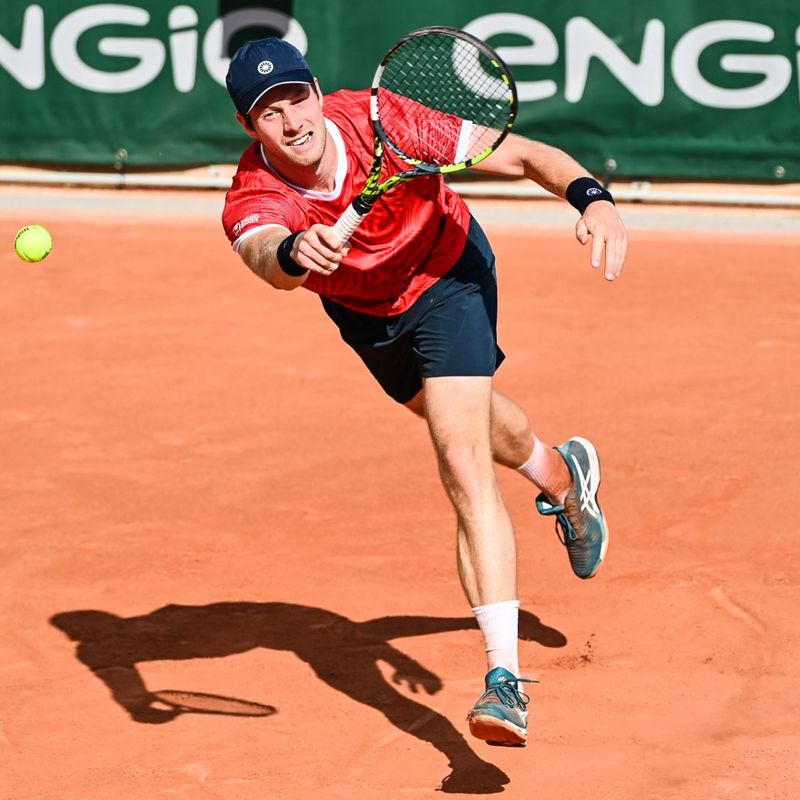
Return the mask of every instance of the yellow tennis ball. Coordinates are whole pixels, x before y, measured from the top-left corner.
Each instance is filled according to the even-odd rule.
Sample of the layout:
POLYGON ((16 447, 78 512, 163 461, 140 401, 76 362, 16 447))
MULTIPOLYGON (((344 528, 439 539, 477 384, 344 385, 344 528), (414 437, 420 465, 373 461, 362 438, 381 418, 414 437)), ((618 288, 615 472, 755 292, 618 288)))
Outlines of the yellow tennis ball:
POLYGON ((15 249, 18 256, 26 262, 40 262, 52 251, 52 237, 48 230, 37 224, 32 224, 24 227, 17 232, 15 240, 15 249))

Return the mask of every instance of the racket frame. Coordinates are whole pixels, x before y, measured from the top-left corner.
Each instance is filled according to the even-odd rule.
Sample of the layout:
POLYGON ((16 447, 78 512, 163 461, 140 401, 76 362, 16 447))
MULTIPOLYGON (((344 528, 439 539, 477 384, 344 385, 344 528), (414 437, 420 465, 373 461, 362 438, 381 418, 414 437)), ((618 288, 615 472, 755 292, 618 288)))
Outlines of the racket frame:
POLYGON ((374 135, 374 152, 373 161, 365 185, 333 227, 335 232, 342 241, 346 242, 380 197, 395 186, 418 177, 439 174, 450 174, 464 170, 480 162, 493 153, 511 131, 518 111, 518 98, 515 83, 506 64, 488 44, 464 31, 448 26, 430 26, 413 31, 402 38, 386 53, 375 72, 370 91, 369 113, 374 135), (381 89, 380 81, 386 68, 402 47, 411 40, 430 34, 446 35, 456 40, 466 41, 486 56, 500 72, 499 76, 509 89, 509 113, 507 121, 496 141, 490 146, 474 156, 457 163, 443 165, 427 163, 409 156, 387 134, 380 118, 378 96, 381 89), (385 145, 412 167, 380 181, 385 145))

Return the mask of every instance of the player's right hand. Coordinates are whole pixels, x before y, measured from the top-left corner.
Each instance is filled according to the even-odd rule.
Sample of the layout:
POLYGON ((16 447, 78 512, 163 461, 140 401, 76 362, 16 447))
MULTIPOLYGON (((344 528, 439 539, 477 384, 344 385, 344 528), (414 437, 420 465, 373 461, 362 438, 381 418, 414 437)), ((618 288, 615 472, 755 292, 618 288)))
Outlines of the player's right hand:
POLYGON ((291 256, 299 265, 319 274, 326 276, 333 274, 350 249, 346 243, 343 247, 340 239, 334 232, 332 227, 320 224, 314 224, 308 229, 304 231, 294 240, 291 256))

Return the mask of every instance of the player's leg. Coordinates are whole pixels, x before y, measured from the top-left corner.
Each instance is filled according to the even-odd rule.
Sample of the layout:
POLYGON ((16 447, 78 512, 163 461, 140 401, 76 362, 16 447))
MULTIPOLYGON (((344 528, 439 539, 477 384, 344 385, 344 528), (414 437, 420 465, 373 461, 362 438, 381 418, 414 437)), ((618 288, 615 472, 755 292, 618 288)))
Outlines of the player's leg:
POLYGON ((490 670, 486 680, 486 691, 469 717, 472 733, 487 740, 509 738, 516 743, 525 743, 525 699, 518 693, 516 567, 513 529, 497 485, 491 449, 491 377, 504 356, 496 344, 496 287, 491 250, 476 224, 458 264, 434 285, 407 312, 385 319, 357 313, 323 298, 323 306, 340 331, 343 339, 356 351, 387 394, 400 403, 408 403, 421 396, 423 380, 454 380, 450 376, 468 376, 469 388, 459 403, 470 412, 461 414, 456 425, 447 427, 447 413, 437 411, 448 402, 448 392, 439 392, 432 402, 437 410, 432 433, 441 444, 437 449, 448 494, 454 501, 459 531, 458 563, 466 593, 473 603, 485 598, 504 598, 473 607, 484 637, 490 670), (509 544, 498 557, 498 542, 509 544), (451 438, 457 431, 466 431, 466 437, 451 438), (506 704, 510 692, 514 699, 506 704))
POLYGON ((470 731, 477 737, 493 743, 525 744, 527 736, 527 698, 519 691, 518 644, 519 603, 516 588, 516 551, 513 527, 497 481, 492 443, 493 393, 491 379, 504 357, 496 342, 497 290, 492 251, 478 226, 473 223, 462 257, 454 269, 431 289, 435 297, 414 329, 414 347, 424 379, 423 409, 436 449, 443 482, 456 511, 459 573, 483 636, 489 670, 485 680, 485 691, 469 713, 470 731))
POLYGON ((478 376, 428 378, 425 382, 425 415, 437 455, 441 480, 456 512, 457 524, 457 561, 460 580, 483 634, 489 669, 485 682, 485 692, 467 715, 472 734, 493 744, 525 745, 527 739, 527 697, 519 692, 518 643, 518 618, 516 546, 512 523, 497 481, 490 443, 491 378, 478 376))
POLYGON ((517 599, 516 554, 513 527, 498 485, 492 458, 490 439, 491 377, 431 377, 425 381, 425 414, 437 456, 441 480, 456 512, 458 533, 457 546, 459 574, 467 597, 473 607, 517 599))
MULTIPOLYGON (((565 545, 573 572, 583 579, 595 576, 605 557, 609 538, 608 524, 599 505, 600 463, 596 448, 592 442, 582 437, 574 437, 558 447, 547 446, 532 433, 528 419, 523 410, 508 397, 494 389, 491 401, 491 444, 494 461, 516 470, 540 489, 535 503, 540 514, 555 517, 560 540, 565 545)), ((425 416, 424 389, 405 405, 416 414, 425 416)))
POLYGON ((571 567, 577 576, 586 579, 596 574, 605 557, 608 543, 608 526, 598 501, 598 493, 600 482, 600 463, 596 449, 592 442, 582 437, 574 437, 556 448, 548 447, 532 433, 525 413, 511 399, 494 390, 492 401, 492 444, 495 461, 515 469, 540 489, 536 504, 540 513, 554 517, 561 541, 566 547, 571 567))

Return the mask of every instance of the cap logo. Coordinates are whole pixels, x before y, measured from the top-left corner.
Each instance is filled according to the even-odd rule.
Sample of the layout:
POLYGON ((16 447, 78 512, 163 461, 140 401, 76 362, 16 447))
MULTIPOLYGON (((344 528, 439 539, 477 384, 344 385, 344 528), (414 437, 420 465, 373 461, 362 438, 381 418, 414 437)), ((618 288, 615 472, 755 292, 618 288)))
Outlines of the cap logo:
POLYGON ((273 62, 266 60, 259 63, 257 68, 259 73, 263 75, 267 75, 273 71, 273 62))

